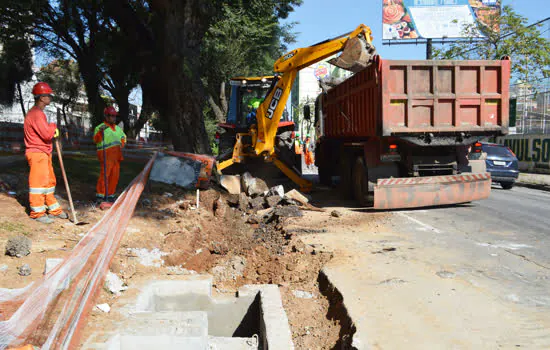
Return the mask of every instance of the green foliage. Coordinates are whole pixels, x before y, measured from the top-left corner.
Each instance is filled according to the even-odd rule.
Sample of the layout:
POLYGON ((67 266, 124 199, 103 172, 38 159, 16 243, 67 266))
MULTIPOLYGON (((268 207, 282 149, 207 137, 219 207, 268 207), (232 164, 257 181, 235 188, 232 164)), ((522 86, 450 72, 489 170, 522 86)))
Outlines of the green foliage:
POLYGON ((527 19, 519 15, 509 6, 504 6, 502 13, 489 16, 486 21, 488 25, 477 24, 464 26, 464 32, 465 36, 475 37, 481 34, 486 37, 481 40, 475 40, 456 42, 438 49, 434 49, 434 57, 441 59, 485 59, 489 60, 500 59, 505 56, 511 57, 512 63, 512 72, 514 77, 526 81, 550 76, 550 42, 542 36, 537 26, 528 26, 527 19), (500 32, 493 29, 499 28, 500 32))
POLYGON ((12 105, 15 99, 16 85, 29 80, 32 78, 32 54, 28 43, 24 38, 12 37, 4 40, 0 40, 0 45, 2 48, 0 54, 0 104, 5 105, 12 105))
POLYGON ((203 81, 207 89, 207 93, 219 104, 223 105, 229 91, 229 86, 225 86, 225 96, 220 90, 223 83, 235 76, 259 76, 272 74, 274 61, 279 58, 287 49, 286 45, 295 42, 295 35, 292 31, 293 24, 279 24, 279 18, 286 18, 293 7, 302 3, 298 0, 258 0, 238 2, 223 5, 221 18, 211 25, 205 37, 201 58, 204 74, 203 81))
POLYGON ((80 92, 83 88, 83 84, 80 78, 78 67, 75 61, 66 59, 59 59, 53 61, 46 66, 40 68, 40 71, 36 73, 38 80, 46 82, 51 86, 55 93, 55 101, 65 106, 72 107, 76 102, 80 92))

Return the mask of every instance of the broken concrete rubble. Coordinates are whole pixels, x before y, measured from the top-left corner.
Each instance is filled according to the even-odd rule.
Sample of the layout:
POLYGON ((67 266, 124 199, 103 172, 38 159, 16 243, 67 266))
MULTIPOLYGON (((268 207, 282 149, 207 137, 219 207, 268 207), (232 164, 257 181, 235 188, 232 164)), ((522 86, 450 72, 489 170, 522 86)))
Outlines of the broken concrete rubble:
POLYGON ((298 191, 294 189, 285 194, 285 199, 295 201, 303 205, 305 205, 310 201, 305 196, 298 191))
POLYGON ((265 201, 268 207, 271 208, 276 207, 281 201, 282 199, 283 198, 277 195, 272 195, 274 196, 269 196, 265 198, 265 201))
POLYGON ((31 271, 31 267, 27 264, 24 264, 18 268, 18 274, 21 276, 27 276, 31 275, 32 269, 31 271))
POLYGON ((242 185, 242 189, 251 197, 255 197, 264 194, 264 192, 269 191, 269 188, 263 179, 255 178, 249 173, 245 172, 241 178, 242 185))
POLYGON ((262 197, 255 197, 250 200, 250 204, 253 210, 259 210, 264 209, 264 205, 265 199, 262 197))
POLYGON ((267 196, 274 196, 276 195, 280 197, 281 198, 283 198, 285 194, 283 185, 279 185, 271 188, 268 192, 267 196))
POLYGON ((248 208, 250 203, 250 199, 247 197, 245 193, 240 193, 239 195, 238 208, 243 211, 246 211, 248 208))
POLYGON ((30 239, 22 235, 14 236, 9 238, 6 244, 5 255, 21 258, 30 254, 31 250, 32 243, 30 239))
POLYGON ((241 193, 242 189, 241 188, 241 180, 240 176, 236 175, 224 175, 220 176, 220 183, 222 187, 226 189, 229 193, 230 194, 237 194, 241 193))
POLYGON ((104 284, 106 289, 113 294, 117 295, 117 296, 121 294, 120 292, 121 292, 127 289, 127 288, 122 280, 115 274, 110 271, 109 271, 105 279, 105 283, 104 284))

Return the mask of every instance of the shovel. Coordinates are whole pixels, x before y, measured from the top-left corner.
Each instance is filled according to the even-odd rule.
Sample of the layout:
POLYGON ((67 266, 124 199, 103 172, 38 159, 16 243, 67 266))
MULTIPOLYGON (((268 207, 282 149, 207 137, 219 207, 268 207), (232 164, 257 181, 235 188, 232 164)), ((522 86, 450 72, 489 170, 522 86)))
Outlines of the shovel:
POLYGON ((75 212, 71 194, 68 181, 67 178, 62 157, 61 148, 59 144, 59 138, 56 138, 55 141, 56 148, 60 164, 60 168, 61 168, 65 186, 68 197, 73 220, 72 220, 75 225, 85 225, 89 223, 83 222, 79 222, 76 217, 76 212, 75 212))

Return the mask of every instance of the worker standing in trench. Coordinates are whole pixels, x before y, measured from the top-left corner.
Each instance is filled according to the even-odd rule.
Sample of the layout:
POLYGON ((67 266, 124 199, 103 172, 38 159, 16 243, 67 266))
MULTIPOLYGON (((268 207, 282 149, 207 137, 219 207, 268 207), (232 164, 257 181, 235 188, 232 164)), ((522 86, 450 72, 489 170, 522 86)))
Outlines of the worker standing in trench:
POLYGON ((29 191, 30 217, 35 220, 41 223, 48 224, 52 223, 54 218, 68 219, 68 215, 63 211, 54 195, 56 180, 52 162, 52 140, 60 135, 55 123, 48 123, 44 110, 52 101, 53 97, 53 91, 47 83, 39 82, 33 87, 32 94, 34 95, 35 105, 30 109, 25 117, 24 124, 24 139, 26 150, 25 154, 30 168, 29 179, 29 191), (45 215, 48 210, 49 215, 45 215))
POLYGON ((116 125, 116 118, 118 114, 114 107, 110 106, 104 109, 104 119, 106 120, 95 128, 93 139, 97 149, 97 154, 101 169, 96 188, 96 199, 99 201, 105 201, 114 202, 116 189, 119 180, 120 172, 120 163, 123 159, 122 150, 126 142, 126 136, 121 128, 116 125), (105 172, 107 180, 107 193, 105 193, 106 186, 105 181, 105 172))

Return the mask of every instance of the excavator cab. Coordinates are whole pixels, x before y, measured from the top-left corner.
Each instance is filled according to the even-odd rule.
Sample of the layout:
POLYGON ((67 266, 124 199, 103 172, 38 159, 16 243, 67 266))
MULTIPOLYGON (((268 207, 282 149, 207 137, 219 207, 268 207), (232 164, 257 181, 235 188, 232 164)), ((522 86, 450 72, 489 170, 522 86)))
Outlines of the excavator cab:
MULTIPOLYGON (((219 140, 219 154, 222 156, 228 152, 232 152, 236 139, 236 134, 246 132, 250 129, 251 126, 257 123, 256 116, 256 111, 258 107, 273 88, 277 81, 276 76, 263 76, 261 77, 235 77, 230 79, 230 85, 231 89, 228 112, 226 122, 218 124, 221 132, 217 136, 219 140)), ((283 117, 279 125, 283 130, 294 130, 294 125, 293 121, 289 120, 288 113, 283 113, 283 117)))

